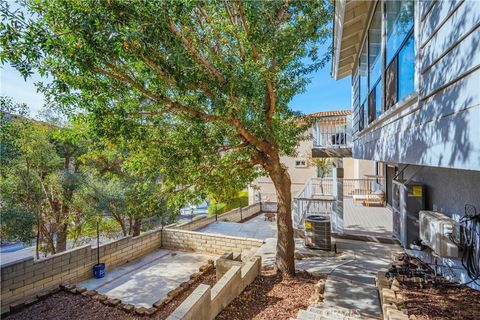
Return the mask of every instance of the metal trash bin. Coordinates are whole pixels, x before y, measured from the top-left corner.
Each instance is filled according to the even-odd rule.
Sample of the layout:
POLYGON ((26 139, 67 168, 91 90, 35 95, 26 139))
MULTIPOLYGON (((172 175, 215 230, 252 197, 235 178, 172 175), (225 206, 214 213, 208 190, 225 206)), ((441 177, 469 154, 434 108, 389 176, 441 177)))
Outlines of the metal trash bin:
POLYGON ((314 249, 326 250, 331 251, 331 221, 329 216, 317 215, 311 215, 306 217, 305 222, 305 246, 314 249))

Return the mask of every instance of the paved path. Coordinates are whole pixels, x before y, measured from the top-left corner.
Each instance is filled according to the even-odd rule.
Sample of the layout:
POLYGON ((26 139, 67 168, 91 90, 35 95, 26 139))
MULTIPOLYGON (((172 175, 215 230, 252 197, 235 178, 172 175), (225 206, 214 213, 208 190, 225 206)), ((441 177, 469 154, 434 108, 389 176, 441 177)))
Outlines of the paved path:
MULTIPOLYGON (((339 318, 326 317, 332 319, 343 319, 345 314, 351 314, 352 319, 363 319, 367 317, 377 318, 381 316, 381 312, 375 284, 375 278, 378 271, 388 266, 391 260, 391 253, 401 251, 400 245, 394 244, 371 242, 334 238, 338 253, 326 252, 319 250, 311 250, 304 247, 302 239, 296 239, 296 256, 304 255, 302 260, 296 260, 296 268, 328 275, 325 287, 324 303, 314 304, 309 309, 304 311, 299 319, 320 319, 319 313, 340 311, 339 318)), ((265 221, 262 215, 244 223, 216 222, 197 231, 212 233, 257 238, 265 241, 264 245, 257 250, 256 254, 262 256, 262 265, 271 265, 275 264, 276 244, 276 223, 265 221)), ((392 216, 390 210, 380 207, 364 207, 360 205, 354 205, 351 199, 345 199, 345 233, 386 237, 391 237, 392 227, 392 216)))
POLYGON ((377 290, 375 286, 375 278, 378 271, 389 266, 392 254, 401 251, 401 247, 396 244, 375 243, 342 239, 336 239, 337 249, 340 254, 334 257, 314 257, 296 262, 297 268, 306 270, 310 272, 320 272, 328 275, 325 287, 324 302, 319 304, 313 304, 310 309, 300 314, 298 319, 315 319, 313 313, 321 314, 323 312, 335 310, 349 310, 354 311, 352 319, 364 319, 368 317, 381 318, 381 310, 377 290))
POLYGON ((184 252, 161 249, 141 258, 106 272, 106 276, 101 279, 90 279, 77 284, 91 290, 96 290, 100 293, 105 294, 111 298, 118 298, 124 303, 132 304, 137 306, 150 307, 158 300, 164 298, 168 292, 176 288, 184 281, 188 281, 191 274, 198 271, 199 267, 207 263, 208 259, 212 259, 216 256, 191 252, 184 252))

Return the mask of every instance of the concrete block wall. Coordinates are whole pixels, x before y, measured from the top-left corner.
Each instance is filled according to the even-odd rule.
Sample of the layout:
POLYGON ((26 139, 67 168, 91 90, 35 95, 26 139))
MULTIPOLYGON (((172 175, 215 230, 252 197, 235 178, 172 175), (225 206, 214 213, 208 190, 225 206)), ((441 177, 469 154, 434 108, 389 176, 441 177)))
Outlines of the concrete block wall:
POLYGON ((254 247, 259 247, 263 244, 262 240, 257 239, 237 237, 204 233, 186 230, 164 229, 162 235, 162 247, 181 250, 205 252, 216 254, 223 254, 229 252, 236 252, 240 253, 245 250, 249 250, 254 247))
MULTIPOLYGON (((86 245, 51 256, 44 259, 36 260, 32 257, 6 264, 1 266, 1 313, 9 312, 9 306, 14 303, 27 301, 41 294, 51 291, 64 282, 77 282, 92 277, 92 267, 97 263, 97 248, 86 245)), ((157 229, 134 237, 130 236, 100 245, 100 261, 106 263, 107 269, 117 266, 144 255, 156 249, 161 247, 161 230, 157 229)))
POLYGON ((261 270, 261 257, 254 257, 241 268, 238 266, 234 266, 218 280, 216 284, 212 287, 203 284, 197 287, 187 299, 179 306, 173 312, 166 320, 184 320, 203 319, 208 320, 213 319, 245 289, 259 274, 261 270))

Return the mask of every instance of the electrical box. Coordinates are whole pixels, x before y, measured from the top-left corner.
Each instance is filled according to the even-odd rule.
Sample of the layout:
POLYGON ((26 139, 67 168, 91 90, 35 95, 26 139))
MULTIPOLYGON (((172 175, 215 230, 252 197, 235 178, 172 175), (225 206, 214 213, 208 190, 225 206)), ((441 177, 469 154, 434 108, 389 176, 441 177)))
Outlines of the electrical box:
POLYGON ((393 230, 395 235, 403 247, 410 249, 417 244, 420 238, 419 233, 419 212, 425 209, 425 185, 413 181, 407 182, 404 180, 393 180, 392 189, 393 225, 393 230))

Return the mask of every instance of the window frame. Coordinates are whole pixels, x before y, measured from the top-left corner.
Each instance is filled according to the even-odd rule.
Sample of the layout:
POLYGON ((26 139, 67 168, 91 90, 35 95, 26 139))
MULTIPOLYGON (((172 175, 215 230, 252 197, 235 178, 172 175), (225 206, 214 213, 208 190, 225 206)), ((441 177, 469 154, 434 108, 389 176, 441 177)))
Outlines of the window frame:
POLYGON ((403 104, 402 102, 409 100, 411 95, 418 92, 417 79, 418 75, 416 66, 417 58, 417 47, 418 35, 415 27, 416 23, 418 9, 417 5, 417 1, 413 1, 413 23, 411 28, 406 34, 401 44, 395 52, 389 64, 386 63, 386 46, 387 42, 386 17, 386 4, 387 0, 379 0, 373 5, 369 15, 368 24, 362 40, 356 64, 358 71, 358 91, 359 101, 358 108, 359 116, 359 124, 358 128, 360 132, 369 127, 371 123, 380 117, 376 115, 370 122, 370 115, 371 113, 369 100, 372 93, 376 90, 380 82, 382 87, 381 98, 381 112, 380 116, 390 109, 403 104), (401 100, 398 99, 399 93, 399 84, 398 55, 412 36, 414 45, 414 83, 413 85, 414 91, 410 94, 406 96, 401 100), (379 79, 373 85, 370 89, 369 43, 368 41, 369 35, 369 31, 378 6, 380 6, 381 12, 381 65, 381 74, 379 79), (395 62, 397 65, 395 84, 396 88, 396 103, 387 107, 386 86, 386 77, 387 69, 395 62), (366 49, 367 61, 366 98, 362 102, 360 98, 362 88, 360 78, 360 67, 362 50, 366 49), (365 114, 359 115, 364 112, 366 107, 367 114, 365 118, 365 114), (360 123, 361 119, 364 123, 360 123))

